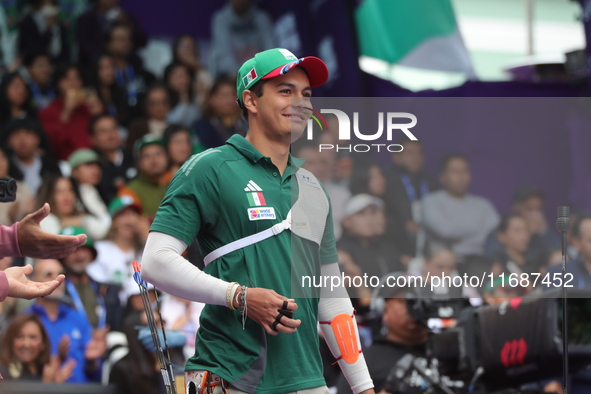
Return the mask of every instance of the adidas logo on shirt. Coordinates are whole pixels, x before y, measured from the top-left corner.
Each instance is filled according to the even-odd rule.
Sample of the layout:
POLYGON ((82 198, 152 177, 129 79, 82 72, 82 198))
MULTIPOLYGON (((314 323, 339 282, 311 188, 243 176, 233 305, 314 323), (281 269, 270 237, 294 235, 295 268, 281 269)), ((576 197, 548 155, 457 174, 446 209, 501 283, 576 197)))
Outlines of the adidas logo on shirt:
POLYGON ((262 190, 254 181, 250 180, 247 184, 247 186, 243 189, 247 192, 247 196, 250 206, 265 206, 266 202, 262 190))

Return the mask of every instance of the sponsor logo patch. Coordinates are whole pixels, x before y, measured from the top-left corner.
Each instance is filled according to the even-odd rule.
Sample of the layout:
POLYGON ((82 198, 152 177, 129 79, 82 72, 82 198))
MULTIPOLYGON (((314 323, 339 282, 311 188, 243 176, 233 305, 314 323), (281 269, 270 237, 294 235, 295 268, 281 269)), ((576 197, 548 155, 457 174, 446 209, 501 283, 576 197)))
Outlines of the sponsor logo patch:
POLYGON ((275 212, 273 207, 265 207, 263 208, 249 208, 247 209, 248 213, 248 216, 250 221, 262 220, 275 220, 276 218, 275 212))

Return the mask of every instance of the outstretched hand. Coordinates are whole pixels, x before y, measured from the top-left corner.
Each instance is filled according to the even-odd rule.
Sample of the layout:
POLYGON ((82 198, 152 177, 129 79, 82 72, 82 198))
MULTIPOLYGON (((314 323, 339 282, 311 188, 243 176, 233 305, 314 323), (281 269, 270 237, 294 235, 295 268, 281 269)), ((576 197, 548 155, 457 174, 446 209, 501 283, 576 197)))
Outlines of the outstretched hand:
POLYGON ((50 212, 50 206, 46 202, 43 207, 37 211, 28 215, 18 224, 17 233, 19 247, 21 254, 27 257, 48 259, 52 258, 59 259, 67 256, 86 243, 86 235, 81 234, 76 236, 66 235, 58 235, 47 232, 41 229, 40 222, 47 217, 50 212))
POLYGON ((28 280, 27 276, 33 272, 33 268, 30 264, 23 267, 13 267, 7 268, 4 272, 8 280, 8 296, 18 298, 31 299, 48 295, 58 288, 65 278, 65 275, 59 275, 53 280, 45 282, 36 282, 28 280))

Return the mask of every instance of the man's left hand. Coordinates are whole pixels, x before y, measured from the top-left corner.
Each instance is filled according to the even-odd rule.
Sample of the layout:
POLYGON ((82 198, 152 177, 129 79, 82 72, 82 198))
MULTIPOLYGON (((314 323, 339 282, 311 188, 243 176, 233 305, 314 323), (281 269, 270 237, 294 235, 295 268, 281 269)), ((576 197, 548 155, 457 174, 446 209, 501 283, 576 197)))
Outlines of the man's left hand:
POLYGON ((48 295, 58 288, 65 278, 65 275, 59 275, 53 280, 45 282, 35 282, 27 279, 27 275, 29 275, 33 272, 33 268, 30 264, 23 267, 13 267, 7 268, 4 272, 8 280, 9 287, 8 296, 11 297, 27 299, 31 299, 48 295))

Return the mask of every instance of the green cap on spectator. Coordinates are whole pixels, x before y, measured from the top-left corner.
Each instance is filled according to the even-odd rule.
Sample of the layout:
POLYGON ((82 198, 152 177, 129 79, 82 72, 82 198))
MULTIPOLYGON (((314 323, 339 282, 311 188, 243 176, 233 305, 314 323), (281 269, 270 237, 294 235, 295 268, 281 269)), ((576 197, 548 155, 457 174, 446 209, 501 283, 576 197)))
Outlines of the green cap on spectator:
POLYGON ((328 70, 326 64, 320 59, 313 56, 298 58, 288 50, 281 48, 275 48, 258 53, 252 58, 246 61, 239 69, 236 84, 239 107, 243 108, 242 97, 242 93, 261 79, 267 79, 283 75, 297 66, 300 66, 306 70, 312 88, 323 85, 328 80, 328 70))
POLYGON ((138 214, 142 215, 142 208, 134 200, 132 196, 126 195, 122 195, 112 200, 108 207, 109 212, 113 218, 119 213, 128 208, 133 208, 138 214))
POLYGON ((100 159, 97 153, 90 149, 78 149, 71 154, 68 159, 71 169, 73 169, 80 165, 90 163, 100 163, 100 159))
POLYGON ((167 148, 163 140, 149 134, 146 134, 134 143, 134 157, 138 160, 141 150, 147 146, 155 144, 162 146, 163 148, 167 148))
POLYGON ((69 226, 62 228, 60 232, 60 235, 74 235, 74 236, 83 234, 87 236, 87 238, 86 243, 81 247, 88 247, 92 251, 94 256, 93 259, 96 259, 98 253, 94 246, 94 243, 90 236, 88 236, 87 232, 83 228, 75 226, 69 226))

